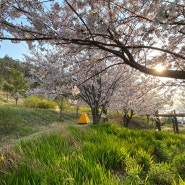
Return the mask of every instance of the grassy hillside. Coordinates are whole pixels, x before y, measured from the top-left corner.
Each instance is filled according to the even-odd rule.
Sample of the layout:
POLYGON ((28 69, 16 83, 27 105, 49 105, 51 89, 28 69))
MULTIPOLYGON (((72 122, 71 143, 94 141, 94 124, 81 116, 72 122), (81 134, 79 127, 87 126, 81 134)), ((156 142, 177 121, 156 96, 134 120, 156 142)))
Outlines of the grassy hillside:
POLYGON ((85 126, 80 125, 68 126, 66 125, 57 130, 47 134, 41 134, 38 138, 22 141, 13 148, 4 148, 0 158, 0 168, 1 184, 16 185, 26 185, 30 184, 43 185, 117 185, 121 184, 126 185, 131 184, 135 185, 143 184, 150 185, 185 184, 184 166, 185 162, 185 135, 176 135, 172 133, 166 132, 140 131, 126 129, 112 124, 102 124, 85 126))
POLYGON ((37 109, 33 108, 33 109, 22 107, 24 106, 17 106, 8 104, 6 105, 0 106, 0 148, 6 144, 9 144, 14 143, 18 141, 22 138, 28 137, 33 137, 42 133, 51 131, 56 130, 65 124, 69 125, 72 124, 76 124, 78 119, 78 117, 76 117, 75 110, 71 109, 71 113, 65 111, 65 115, 61 118, 59 117, 59 113, 53 109, 37 109))
MULTIPOLYGON (((131 185, 181 185, 185 184, 185 135, 164 131, 156 133, 154 127, 151 131, 147 125, 145 132, 142 124, 139 131, 137 122, 133 130, 134 123, 130 128, 124 128, 117 125, 120 120, 115 120, 113 116, 110 123, 102 123, 98 125, 76 125, 78 118, 76 115, 75 107, 69 107, 65 110, 63 118, 61 120, 57 111, 50 109, 26 108, 23 103, 16 106, 12 103, 1 102, 0 109, 0 185, 59 185, 131 185)), ((80 113, 88 112, 88 109, 82 108, 80 113)))
POLYGON ((15 143, 20 141, 20 139, 24 139, 34 137, 37 135, 55 130, 57 130, 65 125, 75 125, 78 120, 80 115, 85 112, 88 113, 89 109, 81 107, 77 115, 76 109, 74 106, 66 105, 66 109, 64 109, 62 118, 60 114, 57 109, 55 109, 57 104, 52 105, 54 103, 42 98, 34 97, 29 98, 25 99, 21 98, 18 106, 16 106, 13 98, 10 98, 8 102, 4 101, 4 97, 0 96, 1 97, 0 102, 0 151, 3 145, 15 143), (30 108, 32 107, 44 107, 42 108, 30 108))

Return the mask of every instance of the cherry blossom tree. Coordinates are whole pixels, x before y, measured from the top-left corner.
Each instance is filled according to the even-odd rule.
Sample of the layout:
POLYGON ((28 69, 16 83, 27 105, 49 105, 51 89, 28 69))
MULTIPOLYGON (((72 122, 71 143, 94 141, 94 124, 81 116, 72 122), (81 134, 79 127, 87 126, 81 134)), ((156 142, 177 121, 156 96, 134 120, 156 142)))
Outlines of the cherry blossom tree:
POLYGON ((117 67, 113 67, 108 69, 102 73, 98 74, 102 69, 102 67, 95 65, 84 77, 81 73, 77 74, 79 75, 81 80, 86 81, 86 82, 85 82, 78 86, 80 90, 80 91, 79 95, 82 100, 84 100, 91 109, 92 116, 94 124, 98 124, 102 115, 103 115, 103 117, 104 121, 108 121, 107 116, 107 109, 109 108, 110 98, 113 94, 116 89, 119 82, 123 77, 125 71, 121 70, 120 71, 117 67), (87 75, 90 76, 94 76, 89 80, 87 81, 85 80, 87 79, 87 75))
MULTIPOLYGON (((60 98, 60 103, 64 101, 61 97, 63 98, 67 95, 70 99, 71 103, 78 101, 79 96, 91 109, 93 119, 93 123, 98 124, 101 117, 102 113, 106 116, 110 98, 113 94, 116 88, 119 81, 123 79, 125 74, 128 70, 126 66, 121 68, 117 65, 113 66, 113 63, 117 64, 116 58, 110 55, 108 57, 106 52, 96 53, 96 50, 76 50, 75 55, 70 58, 66 57, 69 50, 64 50, 59 46, 55 48, 55 52, 50 52, 50 47, 48 44, 46 48, 43 46, 34 50, 31 57, 26 55, 26 60, 30 62, 35 68, 31 71, 32 77, 30 80, 32 84, 36 82, 37 86, 32 85, 33 89, 28 93, 40 94, 44 95, 51 99, 56 99, 60 98), (71 89, 73 89, 71 94, 71 89)), ((59 106, 61 111, 63 109, 59 106)))
POLYGON ((175 87, 170 86, 171 82, 172 81, 166 81, 166 83, 165 83, 159 79, 154 77, 143 75, 142 75, 139 80, 138 77, 139 73, 137 71, 136 74, 132 75, 125 81, 119 86, 112 97, 111 96, 110 105, 110 109, 115 110, 123 110, 123 123, 127 128, 135 112, 136 113, 140 115, 148 116, 146 117, 149 118, 149 116, 154 116, 156 111, 157 110, 166 109, 168 104, 168 106, 172 106, 173 102, 172 99, 172 95, 171 90, 176 91, 175 87), (169 86, 166 85, 169 83, 169 86))
MULTIPOLYGON (((97 75, 96 83, 98 84, 99 75, 104 72, 105 68, 116 66, 119 64, 121 69, 125 65, 129 66, 143 73, 155 76, 166 77, 178 79, 185 79, 185 62, 185 49, 183 44, 185 37, 185 25, 184 0, 173 0, 169 1, 163 0, 153 0, 149 1, 143 0, 126 0, 122 1, 116 0, 110 0, 106 1, 102 0, 95 1, 95 0, 32 0, 34 1, 26 0, 22 1, 18 0, 2 0, 0 3, 0 40, 10 40, 15 43, 23 41, 26 41, 31 49, 38 46, 48 48, 43 51, 41 49, 39 54, 48 54, 42 59, 33 73, 38 84, 40 83, 40 90, 52 96, 57 93, 62 94, 72 88, 75 80, 78 82, 76 78, 78 71, 85 71, 92 68, 89 66, 95 67, 94 62, 90 63, 88 52, 92 51, 91 55, 102 54, 102 59, 98 56, 96 61, 102 61, 109 59, 106 67, 98 68, 94 75, 86 76, 86 82, 97 75), (154 68, 159 64, 164 66, 164 70, 160 71, 154 68), (55 51, 57 47, 61 47, 56 56, 55 51)), ((142 88, 137 88, 133 86, 131 90, 126 84, 126 89, 121 96, 125 97, 122 106, 134 103, 134 111, 141 103, 136 106, 136 99, 141 101, 144 108, 144 102, 151 100, 152 92, 148 93, 148 98, 144 94, 142 88), (142 98, 137 97, 143 97, 144 101, 142 103, 142 98)), ((135 72, 135 78, 131 80, 132 84, 144 82, 141 75, 134 70, 130 70, 131 75, 135 72)), ((152 85, 153 81, 149 81, 148 86, 152 85)), ((112 78, 107 77, 110 84, 112 78)), ((82 76, 83 82, 85 85, 85 80, 82 76)), ((115 78, 117 73, 113 73, 115 78)), ((158 102, 157 100, 152 102, 158 102)))
POLYGON ((176 91, 172 91, 173 96, 172 97, 173 101, 175 102, 173 106, 169 108, 169 111, 177 110, 179 112, 184 112, 185 110, 185 96, 184 87, 179 87, 176 91))
POLYGON ((26 0, 22 1, 16 0, 1 0, 0 5, 1 9, 0 20, 0 40, 11 40, 12 42, 27 41, 31 49, 33 41, 37 41, 40 45, 44 43, 49 43, 55 45, 67 46, 73 51, 77 49, 82 48, 97 50, 97 52, 106 51, 107 55, 111 54, 120 59, 122 63, 126 64, 144 73, 156 76, 167 77, 178 79, 185 79, 184 63, 185 57, 184 41, 185 37, 185 22, 184 0, 150 0, 152 1, 140 0, 135 1, 131 0, 118 1, 120 0, 110 0, 106 1, 102 0, 65 0, 61 1, 55 0, 26 0), (160 63, 166 68, 161 72, 155 69, 155 66, 160 63))
POLYGON ((66 51, 61 51, 60 48, 55 47, 55 50, 51 52, 48 45, 46 46, 48 47, 36 47, 36 49, 32 49, 32 55, 30 56, 25 54, 26 61, 30 63, 33 67, 30 72, 31 77, 29 79, 30 84, 31 88, 27 93, 27 95, 31 95, 32 94, 45 96, 51 100, 55 100, 58 104, 60 109, 60 117, 62 118, 63 114, 63 110, 66 102, 66 98, 68 98, 73 95, 72 94, 72 87, 74 69, 74 65, 69 66, 69 62, 73 62, 73 58, 64 57, 64 55, 66 51), (66 66, 67 61, 68 63, 66 66))
POLYGON ((122 66, 118 65, 120 59, 115 58, 113 55, 107 55, 107 52, 96 53, 96 50, 88 50, 83 48, 76 49, 71 58, 69 58, 67 54, 71 51, 60 46, 55 47, 55 51, 51 52, 52 46, 48 45, 45 47, 36 47, 36 51, 32 49, 33 54, 31 57, 26 55, 26 60, 36 67, 31 71, 32 75, 32 83, 37 83, 37 88, 33 89, 30 93, 42 94, 51 99, 58 99, 60 109, 62 113, 64 99, 68 96, 72 102, 76 101, 78 95, 91 109, 93 119, 93 123, 98 123, 102 114, 107 115, 107 109, 113 109, 124 110, 124 125, 128 126, 130 120, 135 112, 144 115, 151 115, 165 104, 171 102, 169 96, 173 95, 172 88, 169 92, 171 81, 166 79, 165 83, 158 79, 151 76, 147 76, 131 68, 124 64, 122 66), (76 96, 72 96, 71 89, 73 89, 73 94, 76 96), (164 85, 166 86, 164 91, 164 85), (128 114, 129 110, 131 114, 128 114))

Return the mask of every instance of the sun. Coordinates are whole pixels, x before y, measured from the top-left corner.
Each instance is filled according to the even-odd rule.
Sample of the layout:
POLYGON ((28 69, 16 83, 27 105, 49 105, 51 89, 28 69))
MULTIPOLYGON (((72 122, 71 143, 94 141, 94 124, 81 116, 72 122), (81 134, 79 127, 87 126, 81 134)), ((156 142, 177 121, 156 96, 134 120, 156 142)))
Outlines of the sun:
POLYGON ((160 65, 155 66, 155 70, 159 72, 160 72, 164 71, 165 67, 159 64, 160 65))

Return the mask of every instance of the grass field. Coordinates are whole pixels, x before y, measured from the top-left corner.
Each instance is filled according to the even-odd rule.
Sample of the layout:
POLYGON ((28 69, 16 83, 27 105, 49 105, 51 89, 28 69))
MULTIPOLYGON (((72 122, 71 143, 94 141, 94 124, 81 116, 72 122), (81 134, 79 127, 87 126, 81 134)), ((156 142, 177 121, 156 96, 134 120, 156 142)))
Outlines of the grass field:
POLYGON ((101 124, 99 125, 91 125, 87 126, 79 125, 66 125, 48 133, 43 133, 34 138, 23 140, 12 147, 5 147, 1 153, 0 162, 0 166, 1 184, 18 185, 36 184, 49 185, 69 184, 74 185, 91 185, 98 184, 96 185, 134 184, 132 185, 141 184, 184 184, 185 177, 184 172, 185 152, 185 139, 184 135, 179 135, 167 132, 139 131, 126 129, 112 124, 101 124))
MULTIPOLYGON (((90 124, 86 125, 80 125, 76 124, 78 119, 74 107, 67 107, 61 120, 58 113, 53 109, 43 109, 27 108, 22 105, 16 106, 12 103, 3 103, 0 107, 0 184, 5 185, 131 185, 181 185, 185 184, 185 136, 183 133, 177 134, 168 131, 156 132, 154 128, 143 123, 139 123, 140 127, 138 127, 137 119, 130 128, 119 127, 119 123, 121 117, 116 119, 112 116, 111 123, 101 123, 97 125, 90 124)), ((88 112, 88 109, 82 108, 80 113, 88 112)))
POLYGON ((28 109, 21 106, 3 105, 4 106, 0 106, 0 147, 3 145, 13 143, 22 138, 34 135, 37 135, 41 133, 48 132, 53 130, 57 130, 60 126, 73 124, 73 125, 77 123, 78 117, 76 117, 75 113, 68 114, 70 113, 66 112, 62 119, 60 119, 59 114, 59 113, 54 110, 36 109, 28 109))

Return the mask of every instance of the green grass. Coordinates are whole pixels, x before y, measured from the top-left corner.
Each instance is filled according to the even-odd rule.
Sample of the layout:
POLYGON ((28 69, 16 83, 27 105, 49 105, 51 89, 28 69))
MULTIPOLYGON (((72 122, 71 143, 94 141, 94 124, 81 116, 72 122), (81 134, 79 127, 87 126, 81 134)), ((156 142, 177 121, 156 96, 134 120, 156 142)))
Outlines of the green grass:
POLYGON ((21 138, 26 137, 34 137, 39 134, 45 132, 49 132, 55 130, 57 130, 65 125, 76 125, 77 122, 81 114, 81 110, 79 113, 78 118, 76 115, 76 111, 75 107, 70 107, 70 109, 65 110, 63 115, 60 119, 59 113, 53 109, 46 109, 30 108, 26 108, 22 105, 18 105, 18 106, 10 104, 2 104, 4 105, 0 105, 0 147, 8 143, 9 144, 14 143, 20 140, 21 138))
POLYGON ((1 107, 0 105, 0 145, 1 147, 2 143, 9 142, 11 141, 9 140, 14 140, 31 134, 36 132, 41 131, 47 128, 54 123, 60 123, 59 118, 59 116, 57 112, 53 110, 33 109, 27 109, 23 107, 19 106, 6 105, 2 105, 1 107))
POLYGON ((180 165, 184 163, 185 149, 185 139, 184 135, 180 134, 179 135, 166 132, 140 131, 126 129, 112 124, 99 124, 101 125, 79 126, 68 126, 55 132, 41 135, 37 138, 23 141, 11 148, 7 148, 0 155, 0 168, 1 184, 18 185, 26 185, 30 184, 43 185, 124 185, 132 184, 135 185, 139 184, 154 185, 160 184, 173 185, 185 183, 184 170, 184 166, 180 165))
MULTIPOLYGON (((59 119, 59 114, 55 110, 47 109, 30 109, 26 108, 22 105, 17 106, 3 103, 0 107, 0 184, 17 185, 113 185, 162 185, 180 185, 185 184, 184 168, 185 158, 185 136, 182 131, 179 135, 171 132, 156 132, 144 124, 147 130, 141 130, 141 127, 134 127, 134 124, 129 128, 120 127, 116 124, 82 125, 77 125, 76 108, 70 105, 65 111, 62 119, 59 119)), ((89 112, 89 109, 82 107, 79 113, 89 112)), ((141 118, 138 123, 146 122, 145 118, 141 118)))

